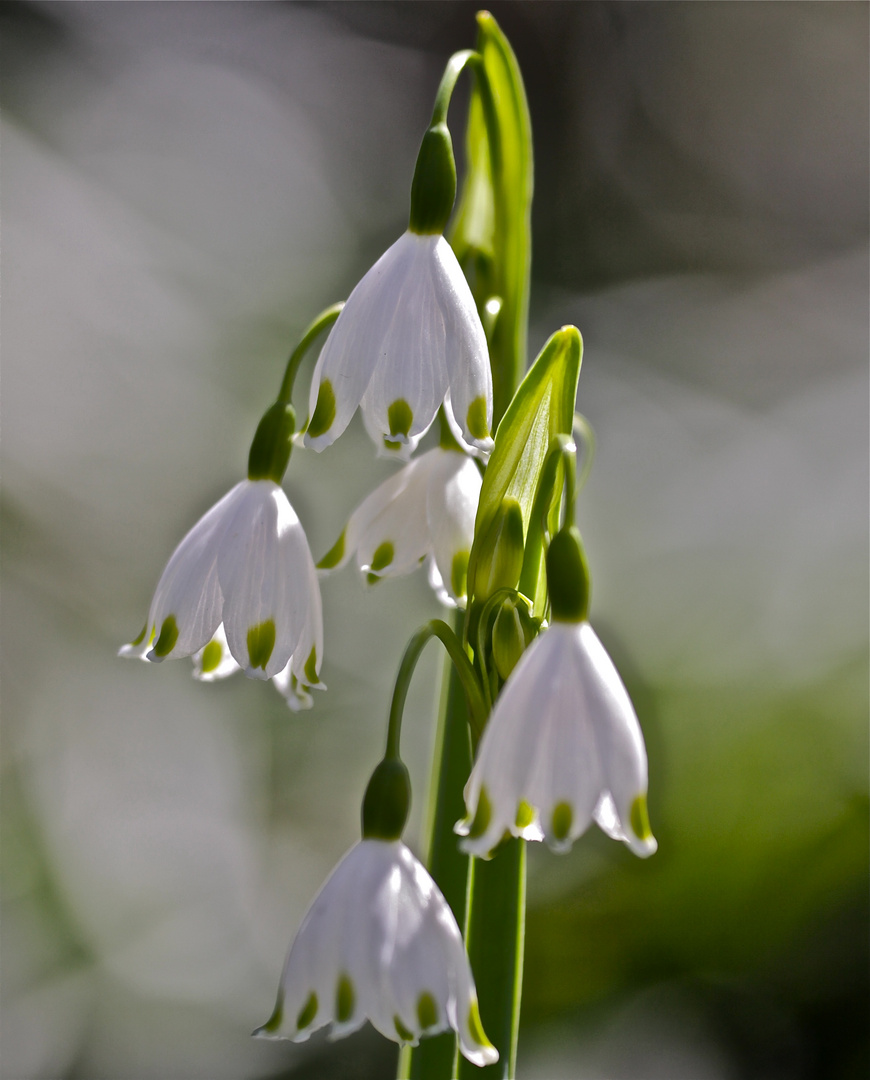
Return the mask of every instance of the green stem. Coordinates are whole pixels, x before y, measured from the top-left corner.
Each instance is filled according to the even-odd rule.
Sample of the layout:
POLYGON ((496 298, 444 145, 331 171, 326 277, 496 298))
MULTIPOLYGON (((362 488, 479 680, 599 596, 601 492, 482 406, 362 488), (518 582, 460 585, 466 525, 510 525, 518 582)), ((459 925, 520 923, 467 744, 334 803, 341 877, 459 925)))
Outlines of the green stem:
MULTIPOLYGON (((471 768, 472 758, 467 706, 464 691, 450 658, 445 656, 438 727, 436 733, 427 819, 427 866, 450 906, 459 926, 464 926, 470 859, 459 847, 452 826, 465 815, 463 789, 471 768)), ((406 1047, 402 1052, 398 1077, 402 1080, 442 1080, 453 1075, 456 1041, 454 1033, 450 1031, 424 1040, 415 1048, 406 1047)), ((453 629, 461 631, 461 613, 457 613, 453 629)))
POLYGON ((447 63, 436 95, 430 127, 434 127, 437 124, 446 123, 448 108, 459 76, 469 62, 479 61, 480 57, 472 50, 461 50, 451 56, 447 63))
POLYGON ((295 377, 302 360, 313 342, 322 331, 332 326, 344 306, 344 302, 339 302, 321 312, 307 328, 298 344, 289 357, 280 390, 276 401, 284 406, 290 404, 295 377))
POLYGON ((475 672, 459 638, 449 625, 441 620, 435 619, 421 627, 412 637, 406 647, 397 676, 390 708, 386 752, 386 758, 398 758, 402 716, 411 678, 422 650, 432 637, 436 637, 442 642, 452 662, 469 704, 469 721, 473 732, 481 733, 487 714, 486 703, 475 672))

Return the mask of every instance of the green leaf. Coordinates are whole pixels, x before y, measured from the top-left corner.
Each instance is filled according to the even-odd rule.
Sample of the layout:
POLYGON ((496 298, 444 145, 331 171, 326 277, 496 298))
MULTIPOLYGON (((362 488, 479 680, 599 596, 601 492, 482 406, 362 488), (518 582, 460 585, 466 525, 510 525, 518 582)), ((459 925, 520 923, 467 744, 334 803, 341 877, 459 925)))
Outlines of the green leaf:
MULTIPOLYGON (((528 535, 533 508, 543 468, 555 436, 571 434, 582 352, 582 338, 574 326, 565 326, 551 336, 522 382, 496 433, 495 446, 484 476, 475 526, 475 539, 470 558, 468 578, 470 585, 477 580, 478 565, 485 557, 485 542, 494 521, 506 499, 516 500, 522 516, 524 537, 528 535)), ((480 571, 484 581, 486 568, 481 564, 480 571)))
POLYGON ((514 53, 491 14, 481 11, 477 16, 479 30, 477 48, 482 60, 484 77, 477 77, 472 91, 467 132, 467 173, 450 239, 483 317, 488 300, 497 299, 501 307, 488 336, 493 374, 494 424, 503 416, 526 362, 531 240, 531 206, 533 190, 533 167, 530 117, 522 78, 514 53))

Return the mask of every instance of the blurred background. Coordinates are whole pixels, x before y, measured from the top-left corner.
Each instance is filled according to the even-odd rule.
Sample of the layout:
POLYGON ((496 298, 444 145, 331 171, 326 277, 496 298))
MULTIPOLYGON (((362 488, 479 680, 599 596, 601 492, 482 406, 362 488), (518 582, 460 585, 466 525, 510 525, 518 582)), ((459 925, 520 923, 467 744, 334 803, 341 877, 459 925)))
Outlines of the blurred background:
MULTIPOLYGON (((181 536, 242 474, 256 421, 277 390, 287 353, 312 315, 341 297, 405 226, 415 154, 446 57, 474 42, 474 3, 3 3, 2 20, 3 404, 2 1077, 6 1080, 381 1078, 391 1076, 396 1049, 369 1029, 342 1043, 261 1044, 248 1035, 270 1013, 286 947, 320 882, 357 835, 359 798, 382 743, 390 687, 406 637, 439 609, 420 575, 366 589, 348 569, 324 582, 327 685, 311 712, 293 716, 270 686, 241 679, 199 686, 185 660, 156 667, 115 659, 116 648, 139 631, 161 568, 181 536)), ((852 3, 493 3, 524 71, 537 142, 531 353, 563 322, 580 326, 586 346, 578 403, 598 432, 598 459, 578 509, 594 576, 592 618, 632 692, 650 751, 650 811, 660 850, 648 863, 593 832, 561 858, 532 846, 520 1076, 525 1080, 806 1080, 866 1077, 868 985, 868 5, 852 3)), ((325 454, 295 453, 285 485, 319 558, 362 496, 389 473, 357 424, 325 454)), ((415 680, 405 731, 417 801, 409 839, 419 852, 439 665, 434 646, 415 680)), ((450 113, 456 144, 462 144, 462 92, 450 113)), ((298 381, 302 410, 311 363, 298 381)))

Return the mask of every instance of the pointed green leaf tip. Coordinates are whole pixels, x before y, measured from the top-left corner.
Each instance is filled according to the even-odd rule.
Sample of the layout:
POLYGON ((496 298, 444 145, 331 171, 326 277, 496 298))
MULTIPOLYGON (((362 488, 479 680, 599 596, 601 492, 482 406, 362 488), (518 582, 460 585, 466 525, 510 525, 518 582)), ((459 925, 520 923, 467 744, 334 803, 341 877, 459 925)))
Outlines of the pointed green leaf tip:
POLYGON ((250 665, 252 669, 261 668, 265 670, 275 645, 275 627, 274 620, 270 619, 248 629, 247 644, 250 665))
POLYGON ((355 998, 355 992, 353 984, 348 975, 342 973, 337 984, 335 1006, 336 1018, 339 1023, 344 1023, 351 1019, 354 1010, 355 998))
POLYGON ((336 399, 330 380, 324 379, 319 388, 316 406, 308 426, 307 433, 310 438, 315 438, 326 433, 333 424, 336 413, 336 399))
POLYGON ((212 672, 217 669, 221 661, 222 655, 222 647, 219 641, 212 640, 205 646, 202 656, 202 673, 207 674, 212 672))
POLYGON ((167 656, 173 649, 177 641, 179 632, 176 620, 174 615, 169 615, 164 619, 159 636, 153 650, 155 655, 161 659, 167 656))
POLYGON ((636 797, 632 803, 630 811, 630 820, 632 829, 639 840, 644 841, 650 839, 652 835, 648 814, 646 796, 642 794, 636 797))

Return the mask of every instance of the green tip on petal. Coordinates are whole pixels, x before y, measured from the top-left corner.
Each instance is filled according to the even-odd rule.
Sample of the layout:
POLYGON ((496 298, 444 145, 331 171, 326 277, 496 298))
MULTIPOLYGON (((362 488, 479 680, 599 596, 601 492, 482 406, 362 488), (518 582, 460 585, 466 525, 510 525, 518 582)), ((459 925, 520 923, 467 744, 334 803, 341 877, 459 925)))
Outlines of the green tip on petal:
POLYGON ((344 555, 346 536, 346 528, 332 547, 321 559, 317 564, 317 569, 328 570, 334 568, 340 563, 344 555))
POLYGON ((154 654, 161 659, 167 656, 173 649, 177 641, 179 632, 176 620, 174 615, 169 615, 164 619, 159 636, 153 648, 154 654))
POLYGON ((515 821, 516 828, 520 829, 524 829, 531 825, 534 819, 534 811, 531 805, 526 800, 521 800, 518 805, 515 821))
POLYGON ((402 1042, 413 1042, 415 1037, 413 1033, 404 1025, 401 1019, 398 1015, 394 1015, 394 1024, 397 1035, 402 1042))
POLYGON ((336 413, 336 399, 331 383, 328 379, 324 379, 319 388, 316 406, 308 426, 307 433, 310 438, 315 438, 326 433, 333 424, 336 413))
POLYGON ((337 985, 335 1006, 336 1018, 339 1023, 344 1023, 350 1020, 353 1014, 355 1001, 355 993, 352 981, 346 974, 341 974, 337 985))
POLYGON ((563 841, 568 838, 573 820, 573 811, 571 805, 566 802, 560 802, 553 810, 551 822, 552 822, 552 833, 556 840, 563 841))
POLYGON ((487 420, 487 405, 485 397, 481 396, 474 399, 468 409, 466 423, 468 432, 476 439, 482 440, 490 437, 490 433, 487 420))
POLYGON ((270 619, 248 629, 247 644, 250 665, 252 669, 261 668, 265 670, 275 645, 275 627, 274 620, 270 619))
POLYGON ((283 1021, 283 994, 280 990, 279 992, 275 1007, 272 1014, 267 1021, 253 1032, 254 1036, 265 1034, 272 1034, 280 1029, 283 1021))
POLYGON ((420 994, 417 1004, 417 1013, 419 1024, 424 1031, 437 1025, 438 1021, 438 1010, 434 999, 431 993, 425 991, 420 994))
POLYGON ((632 829, 639 840, 644 841, 651 839, 653 835, 651 829, 649 820, 646 796, 642 794, 636 797, 632 803, 630 810, 630 821, 632 829))
POLYGON ((466 596, 467 588, 467 574, 470 554, 468 550, 463 550, 455 553, 452 560, 451 567, 451 586, 454 597, 459 598, 466 596))
POLYGON ((373 555, 370 567, 371 572, 378 573, 386 568, 392 563, 394 556, 394 546, 392 542, 388 541, 384 541, 378 546, 373 555))
POLYGON ((403 436, 407 438, 413 421, 413 412, 407 401, 401 398, 394 401, 388 408, 388 420, 391 436, 403 436))
POLYGON ((312 1023, 316 1016, 318 1008, 318 999, 316 993, 312 991, 309 996, 305 1004, 298 1014, 296 1023, 298 1032, 305 1029, 312 1023))
POLYGON ((493 1045, 486 1035, 483 1029, 479 1013, 478 1003, 476 999, 473 999, 469 1008, 468 1021, 469 1032, 473 1040, 480 1046, 486 1048, 493 1048, 493 1045))
POLYGON ((491 819, 492 808, 490 800, 485 786, 481 786, 474 818, 468 833, 469 839, 475 839, 483 835, 486 831, 491 819))
POLYGON ((318 675, 316 669, 317 660, 316 647, 313 646, 304 666, 304 674, 310 685, 315 685, 318 681, 318 675))
POLYGON ((133 646, 138 646, 144 641, 148 626, 147 621, 138 636, 130 643, 133 646))
POLYGON ((220 664, 222 657, 222 646, 219 641, 211 640, 205 647, 202 654, 201 666, 203 674, 207 674, 217 669, 220 664))

